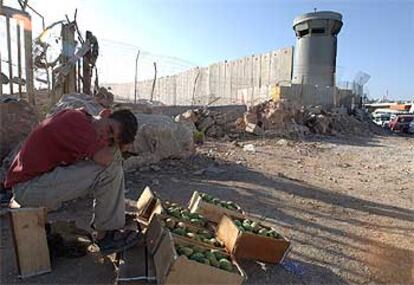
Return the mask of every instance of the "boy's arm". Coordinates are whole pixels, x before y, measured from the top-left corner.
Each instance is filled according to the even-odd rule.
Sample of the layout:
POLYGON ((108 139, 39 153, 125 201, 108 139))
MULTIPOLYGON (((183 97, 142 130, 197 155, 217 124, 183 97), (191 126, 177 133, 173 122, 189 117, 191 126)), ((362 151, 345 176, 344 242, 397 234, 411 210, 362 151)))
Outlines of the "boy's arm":
POLYGON ((112 163, 114 150, 113 147, 104 147, 99 150, 93 155, 93 161, 100 165, 107 167, 108 166, 112 163))

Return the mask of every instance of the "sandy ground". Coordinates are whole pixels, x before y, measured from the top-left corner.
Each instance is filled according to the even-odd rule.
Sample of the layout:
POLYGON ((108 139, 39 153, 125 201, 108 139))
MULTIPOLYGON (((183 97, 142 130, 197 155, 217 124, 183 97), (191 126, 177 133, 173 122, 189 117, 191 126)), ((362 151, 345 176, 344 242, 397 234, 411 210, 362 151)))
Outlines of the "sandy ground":
MULTIPOLYGON (((256 152, 247 152, 235 143, 211 141, 200 147, 196 156, 184 161, 173 160, 165 161, 152 168, 145 167, 126 175, 129 203, 134 203, 145 185, 149 185, 164 198, 187 204, 194 190, 203 191, 240 204, 244 209, 273 223, 279 231, 292 240, 292 249, 287 260, 296 267, 291 272, 281 265, 273 266, 252 262, 240 262, 248 275, 247 284, 414 284, 413 220, 414 158, 414 138, 391 136, 359 139, 329 138, 315 138, 302 142, 288 142, 281 139, 246 141, 242 144, 254 144, 256 152)), ((110 284, 114 282, 115 274, 111 263, 95 254, 75 259, 60 258, 53 262, 54 272, 22 281, 17 279, 7 219, 1 217, 1 283, 81 283, 110 284)), ((79 226, 87 228, 90 215, 91 198, 85 198, 68 204, 61 210, 50 215, 50 219, 55 220, 70 218, 76 219, 79 226)))

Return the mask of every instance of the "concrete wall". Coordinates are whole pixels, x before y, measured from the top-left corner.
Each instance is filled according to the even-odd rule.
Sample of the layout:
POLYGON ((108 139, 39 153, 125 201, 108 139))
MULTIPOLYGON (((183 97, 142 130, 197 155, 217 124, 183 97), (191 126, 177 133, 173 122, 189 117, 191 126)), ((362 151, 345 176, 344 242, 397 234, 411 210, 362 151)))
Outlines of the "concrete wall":
MULTIPOLYGON (((147 104, 120 103, 116 103, 116 107, 121 107, 119 108, 125 107, 132 110, 137 113, 150 114, 160 114, 165 115, 170 117, 174 117, 185 112, 190 109, 202 108, 204 106, 190 105, 182 105, 160 106, 151 106, 147 104)), ((246 105, 221 105, 219 106, 212 106, 208 109, 212 111, 217 111, 223 113, 235 113, 239 115, 233 120, 235 120, 243 115, 243 113, 247 111, 246 105)))
MULTIPOLYGON (((280 83, 281 84, 290 82, 292 73, 293 57, 293 48, 291 47, 251 56, 235 60, 216 63, 212 64, 207 67, 196 68, 170 76, 162 77, 157 80, 153 96, 153 100, 161 102, 168 105, 203 105, 207 104, 211 105, 244 104, 251 105, 270 98, 268 90, 272 84, 280 83)), ((126 98, 133 102, 134 87, 132 83, 125 83, 121 84, 102 84, 106 87, 110 86, 113 92, 117 97, 126 98)), ((152 80, 147 80, 138 82, 138 99, 151 99, 152 80)))
POLYGON ((353 104, 359 105, 360 101, 360 96, 358 96, 351 90, 340 89, 328 86, 322 87, 316 87, 315 85, 303 84, 290 84, 292 85, 280 86, 272 86, 269 91, 272 98, 276 100, 281 99, 286 99, 297 103, 301 105, 309 106, 321 105, 328 108, 335 107, 342 107, 351 108, 353 104))

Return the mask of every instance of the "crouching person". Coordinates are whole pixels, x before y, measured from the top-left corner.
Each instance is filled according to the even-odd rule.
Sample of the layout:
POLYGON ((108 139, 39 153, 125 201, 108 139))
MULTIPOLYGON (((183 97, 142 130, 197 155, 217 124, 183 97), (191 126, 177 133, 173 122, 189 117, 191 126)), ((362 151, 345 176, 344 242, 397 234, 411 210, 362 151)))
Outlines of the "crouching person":
POLYGON ((93 117, 81 109, 65 109, 46 119, 31 133, 16 156, 7 174, 4 184, 7 193, 12 193, 14 201, 24 207, 46 207, 49 211, 59 208, 62 202, 72 200, 90 193, 94 195, 92 226, 97 232, 96 242, 100 249, 102 254, 106 255, 121 251, 132 246, 142 239, 138 232, 123 230, 125 218, 124 175, 122 165, 121 149, 134 141, 138 126, 136 117, 128 110, 119 110, 105 116, 98 118, 93 117))

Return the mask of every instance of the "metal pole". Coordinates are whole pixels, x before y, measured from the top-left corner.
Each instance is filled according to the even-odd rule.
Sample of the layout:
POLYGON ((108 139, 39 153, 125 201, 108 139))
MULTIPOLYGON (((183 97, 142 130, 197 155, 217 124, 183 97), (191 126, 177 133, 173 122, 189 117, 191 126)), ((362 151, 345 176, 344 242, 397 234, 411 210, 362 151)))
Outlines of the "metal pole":
POLYGON ((22 75, 21 56, 21 30, 21 26, 19 21, 17 21, 16 32, 17 30, 17 44, 18 68, 18 73, 19 83, 18 81, 19 98, 22 99, 22 75))
POLYGON ((136 58, 135 70, 135 74, 134 91, 134 104, 138 103, 137 102, 137 88, 138 72, 138 62, 140 54, 140 50, 138 50, 136 58))
POLYGON ((12 59, 11 44, 10 25, 10 19, 7 15, 6 17, 7 36, 7 41, 8 57, 9 71, 9 75, 10 95, 13 95, 13 80, 12 59))

